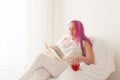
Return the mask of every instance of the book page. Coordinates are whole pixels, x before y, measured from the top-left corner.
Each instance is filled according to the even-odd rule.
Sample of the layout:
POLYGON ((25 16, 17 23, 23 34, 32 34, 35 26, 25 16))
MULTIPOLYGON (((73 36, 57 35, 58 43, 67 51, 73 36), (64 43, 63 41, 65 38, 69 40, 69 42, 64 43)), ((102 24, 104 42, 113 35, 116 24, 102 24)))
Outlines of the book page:
POLYGON ((46 52, 53 58, 59 60, 63 59, 62 58, 54 49, 50 47, 46 44, 45 43, 46 52))

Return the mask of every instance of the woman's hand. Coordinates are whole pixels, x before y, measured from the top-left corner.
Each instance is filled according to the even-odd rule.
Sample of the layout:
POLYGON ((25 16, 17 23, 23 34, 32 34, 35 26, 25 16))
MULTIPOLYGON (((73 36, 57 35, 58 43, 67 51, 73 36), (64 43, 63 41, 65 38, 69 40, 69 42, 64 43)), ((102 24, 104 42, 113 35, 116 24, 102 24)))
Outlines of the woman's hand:
POLYGON ((71 67, 73 70, 74 71, 78 71, 80 67, 80 64, 79 64, 81 61, 81 56, 73 56, 72 58, 71 67))
POLYGON ((72 58, 72 62, 70 63, 75 64, 79 64, 81 61, 81 56, 73 56, 72 58))

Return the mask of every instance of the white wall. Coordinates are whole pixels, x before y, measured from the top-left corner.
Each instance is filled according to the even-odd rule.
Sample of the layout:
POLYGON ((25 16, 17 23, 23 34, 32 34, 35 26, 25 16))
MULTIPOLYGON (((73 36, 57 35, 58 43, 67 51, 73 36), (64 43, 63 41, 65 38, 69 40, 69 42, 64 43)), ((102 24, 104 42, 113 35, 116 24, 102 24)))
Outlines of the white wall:
POLYGON ((119 60, 120 54, 120 49, 119 51, 120 45, 120 26, 120 0, 56 0, 55 3, 55 22, 55 28, 54 33, 58 33, 54 35, 55 37, 55 41, 56 43, 60 36, 61 37, 66 30, 70 21, 74 19, 78 19, 82 21, 85 27, 85 31, 88 36, 97 36, 102 37, 108 40, 110 44, 111 44, 115 51, 115 57, 116 67, 117 69, 115 73, 113 73, 109 79, 110 80, 119 80, 120 76, 120 58, 119 60))
POLYGON ((42 52, 42 46, 44 42, 48 42, 46 43, 51 44, 53 43, 53 0, 29 0, 28 3, 29 4, 28 9, 29 14, 28 15, 29 20, 28 21, 29 26, 28 31, 28 55, 27 53, 29 61, 34 57, 41 52, 42 52))
POLYGON ((0 80, 18 80, 18 78, 22 72, 23 69, 25 68, 27 64, 31 62, 35 56, 41 52, 42 48, 41 49, 42 45, 43 42, 47 42, 48 44, 52 44, 53 42, 53 0, 0 0, 0 80))
POLYGON ((64 33, 63 20, 63 13, 62 15, 63 11, 62 6, 63 8, 62 4, 62 0, 54 0, 54 40, 55 44, 58 40, 59 38, 60 40, 60 36, 61 38, 64 33))

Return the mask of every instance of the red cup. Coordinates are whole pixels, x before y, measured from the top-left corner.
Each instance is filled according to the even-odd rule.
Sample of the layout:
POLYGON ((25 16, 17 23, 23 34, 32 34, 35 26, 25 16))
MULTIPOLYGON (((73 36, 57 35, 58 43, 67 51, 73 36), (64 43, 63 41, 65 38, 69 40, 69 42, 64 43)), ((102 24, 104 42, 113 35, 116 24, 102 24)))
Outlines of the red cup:
POLYGON ((71 67, 73 71, 78 71, 80 66, 79 64, 72 64, 71 67))

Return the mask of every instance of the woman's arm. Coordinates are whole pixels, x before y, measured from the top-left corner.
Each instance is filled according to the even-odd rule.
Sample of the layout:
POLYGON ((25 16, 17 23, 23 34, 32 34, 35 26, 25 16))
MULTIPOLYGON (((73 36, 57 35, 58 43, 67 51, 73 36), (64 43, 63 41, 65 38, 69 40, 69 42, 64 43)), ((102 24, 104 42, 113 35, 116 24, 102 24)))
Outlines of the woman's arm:
POLYGON ((89 65, 90 64, 94 64, 94 57, 92 48, 88 42, 85 42, 84 46, 86 55, 85 57, 83 56, 77 56, 73 57, 72 62, 73 63, 79 63, 83 61, 84 62, 89 65))

